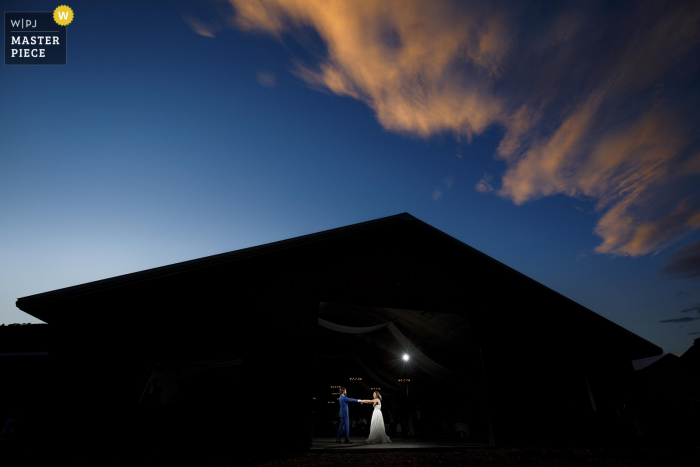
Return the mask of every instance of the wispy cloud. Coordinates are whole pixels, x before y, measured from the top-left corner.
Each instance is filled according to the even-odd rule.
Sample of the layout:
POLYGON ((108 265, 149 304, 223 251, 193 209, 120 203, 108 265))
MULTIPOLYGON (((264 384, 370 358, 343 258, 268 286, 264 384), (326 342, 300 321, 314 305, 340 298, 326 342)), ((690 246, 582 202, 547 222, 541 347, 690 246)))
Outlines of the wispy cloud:
POLYGON ((257 80, 260 85, 267 87, 274 87, 276 84, 276 76, 273 72, 269 72, 257 71, 257 80))
POLYGON ((476 190, 482 193, 486 193, 495 191, 490 182, 493 178, 493 176, 485 172, 484 175, 477 183, 475 187, 476 190))
POLYGON ((690 279, 700 279, 700 239, 682 247, 673 252, 667 259, 665 268, 663 270, 664 272, 678 277, 690 279))
POLYGON ((202 20, 194 16, 190 15, 183 15, 183 18, 192 31, 202 36, 213 38, 221 29, 222 28, 214 23, 209 23, 202 20))
POLYGON ((685 313, 693 311, 697 313, 700 313, 700 306, 696 306, 696 307, 689 308, 681 310, 681 313, 685 313))
MULTIPOLYGON (((630 256, 657 253, 700 226, 700 198, 695 188, 700 174, 700 154, 696 151, 700 129, 698 99, 686 91, 698 80, 698 44, 700 40, 700 5, 696 2, 637 2, 615 6, 594 2, 571 6, 561 2, 538 16, 526 4, 503 2, 430 2, 415 0, 366 0, 359 7, 356 1, 288 0, 229 0, 234 12, 225 22, 241 29, 280 38, 314 28, 328 51, 313 64, 294 59, 292 72, 312 87, 360 100, 373 109, 380 124, 387 130, 425 137, 446 132, 468 141, 494 124, 505 131, 494 156, 507 164, 498 191, 485 176, 475 187, 480 192, 494 192, 518 205, 557 194, 594 201, 599 218, 594 232, 602 239, 595 252, 630 256)), ((444 190, 437 187, 432 197, 439 200, 444 190)))
POLYGON ((681 318, 676 318, 658 321, 661 323, 676 323, 687 322, 695 320, 700 319, 700 317, 685 317, 681 318))
POLYGON ((306 26, 312 26, 325 42, 329 54, 317 64, 296 63, 294 73, 309 84, 361 100, 373 108, 380 123, 388 130, 411 133, 426 137, 436 133, 450 131, 469 138, 495 122, 504 111, 504 100, 490 91, 491 79, 503 73, 503 62, 511 46, 512 29, 506 17, 477 9, 470 14, 457 4, 408 0, 365 1, 361 6, 353 1, 290 1, 278 0, 254 2, 231 0, 236 11, 235 24, 244 30, 265 32, 278 37, 306 26))
POLYGON ((452 186, 454 182, 454 178, 451 176, 446 176, 443 180, 440 186, 436 188, 433 192, 431 196, 435 202, 442 197, 445 191, 449 190, 452 186))

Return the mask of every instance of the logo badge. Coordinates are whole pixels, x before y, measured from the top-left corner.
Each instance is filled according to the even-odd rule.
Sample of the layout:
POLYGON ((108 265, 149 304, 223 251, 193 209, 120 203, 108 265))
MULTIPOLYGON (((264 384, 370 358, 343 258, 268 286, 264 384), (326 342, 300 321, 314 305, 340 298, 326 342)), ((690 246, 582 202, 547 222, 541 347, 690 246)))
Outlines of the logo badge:
POLYGON ((62 26, 66 26, 72 22, 74 14, 71 8, 65 5, 61 5, 54 10, 53 15, 54 20, 57 24, 62 26))

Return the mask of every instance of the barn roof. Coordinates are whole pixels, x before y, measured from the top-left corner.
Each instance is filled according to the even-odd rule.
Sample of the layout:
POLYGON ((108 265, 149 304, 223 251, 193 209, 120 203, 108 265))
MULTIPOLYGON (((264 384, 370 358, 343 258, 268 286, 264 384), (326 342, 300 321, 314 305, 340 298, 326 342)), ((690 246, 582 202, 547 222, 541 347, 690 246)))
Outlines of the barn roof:
POLYGON ((650 367, 657 362, 663 359, 673 360, 677 360, 679 357, 674 354, 668 353, 664 354, 650 357, 634 360, 632 362, 634 370, 637 371, 643 370, 650 367))
POLYGON ((20 298, 16 301, 16 306, 31 315, 48 322, 49 318, 44 313, 45 306, 52 303, 81 296, 170 276, 259 256, 325 241, 334 238, 347 236, 395 224, 410 224, 423 229, 433 235, 488 262, 498 268, 518 276, 535 288, 539 288, 564 300, 581 311, 629 336, 639 343, 652 349, 655 353, 662 354, 662 349, 639 336, 581 305, 447 234, 405 212, 399 214, 270 243, 141 271, 78 285, 20 298))
POLYGON ((16 301, 16 306, 27 313, 32 314, 30 309, 48 303, 113 288, 151 280, 240 260, 326 240, 407 220, 422 222, 407 213, 396 215, 292 238, 201 258, 145 270, 42 293, 20 298, 16 301))

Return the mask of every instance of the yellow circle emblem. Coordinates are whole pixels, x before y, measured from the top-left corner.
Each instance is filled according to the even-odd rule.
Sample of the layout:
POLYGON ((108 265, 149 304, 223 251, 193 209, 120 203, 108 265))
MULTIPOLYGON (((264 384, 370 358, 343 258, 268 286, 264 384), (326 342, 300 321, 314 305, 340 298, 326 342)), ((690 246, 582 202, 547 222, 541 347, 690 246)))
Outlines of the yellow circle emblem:
POLYGON ((61 5, 54 10, 53 16, 56 23, 60 25, 65 26, 72 22, 74 14, 71 8, 65 5, 61 5))

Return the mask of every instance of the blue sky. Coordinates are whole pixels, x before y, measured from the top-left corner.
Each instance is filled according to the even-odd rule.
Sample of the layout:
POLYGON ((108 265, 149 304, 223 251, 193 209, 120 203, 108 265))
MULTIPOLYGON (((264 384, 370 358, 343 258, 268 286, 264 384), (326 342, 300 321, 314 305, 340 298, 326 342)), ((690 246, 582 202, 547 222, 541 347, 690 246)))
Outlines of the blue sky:
MULTIPOLYGON (((426 2, 404 2, 400 15, 390 2, 369 2, 347 14, 273 0, 256 3, 262 10, 248 12, 245 2, 69 2, 76 18, 68 27, 68 66, 4 66, 1 73, 0 116, 0 322, 38 322, 14 306, 19 297, 404 212, 411 214, 563 294, 671 352, 682 354, 700 334, 700 284, 697 183, 698 163, 698 7, 669 3, 663 11, 645 10, 634 4, 545 7, 526 3, 490 8, 426 9, 426 2)), ((53 11, 57 3, 14 1, 4 11, 53 11)))

